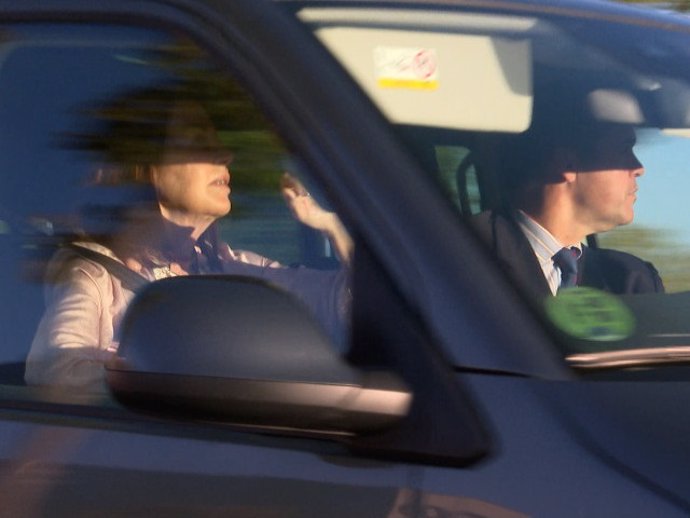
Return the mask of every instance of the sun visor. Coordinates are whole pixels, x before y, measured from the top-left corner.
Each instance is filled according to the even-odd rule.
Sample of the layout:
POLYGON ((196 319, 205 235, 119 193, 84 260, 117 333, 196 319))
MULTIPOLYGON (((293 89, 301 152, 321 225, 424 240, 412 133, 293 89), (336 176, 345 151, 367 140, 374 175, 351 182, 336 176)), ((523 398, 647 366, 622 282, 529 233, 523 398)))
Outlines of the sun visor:
POLYGON ((326 25, 315 31, 318 37, 358 82, 391 121, 396 123, 472 130, 522 132, 530 126, 532 108, 532 64, 530 43, 524 39, 492 36, 477 34, 465 34, 399 29, 326 25))

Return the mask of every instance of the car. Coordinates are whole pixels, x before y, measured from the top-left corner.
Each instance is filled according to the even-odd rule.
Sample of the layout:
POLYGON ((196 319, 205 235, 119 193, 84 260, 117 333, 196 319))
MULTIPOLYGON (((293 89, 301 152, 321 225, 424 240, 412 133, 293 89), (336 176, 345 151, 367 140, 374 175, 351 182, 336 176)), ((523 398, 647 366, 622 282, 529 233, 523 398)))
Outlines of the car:
MULTIPOLYGON (((690 138, 690 20, 683 15, 616 3, 581 0, 130 0, 89 2, 82 0, 0 0, 0 336, 0 515, 15 517, 58 516, 427 517, 688 516, 690 493, 685 477, 690 466, 690 332, 686 323, 690 292, 687 191, 690 138), (76 241, 111 242, 122 214, 147 200, 147 184, 112 180, 112 160, 150 152, 147 142, 162 136, 118 130, 135 116, 160 125, 155 108, 165 96, 202 99, 224 145, 232 149, 232 212, 217 223, 220 240, 281 262, 279 270, 341 280, 347 303, 335 332, 324 324, 325 300, 309 304, 284 286, 248 275, 179 275, 134 287, 107 358, 99 363, 104 390, 33 381, 24 374, 54 299, 68 286, 55 280, 55 257, 76 241), (499 264, 471 226, 474 217, 497 204, 519 161, 501 150, 529 130, 544 99, 556 102, 545 116, 557 127, 565 105, 586 91, 590 116, 636 130, 636 153, 644 165, 633 224, 588 237, 588 247, 624 250, 656 265, 666 292, 616 295, 585 288, 535 302, 499 264), (320 206, 338 215, 355 245, 349 263, 322 233, 295 222, 279 190, 286 170, 320 206)), ((124 283, 123 268, 82 250, 84 257, 124 283)), ((69 338, 73 354, 87 353, 78 338, 69 338)))

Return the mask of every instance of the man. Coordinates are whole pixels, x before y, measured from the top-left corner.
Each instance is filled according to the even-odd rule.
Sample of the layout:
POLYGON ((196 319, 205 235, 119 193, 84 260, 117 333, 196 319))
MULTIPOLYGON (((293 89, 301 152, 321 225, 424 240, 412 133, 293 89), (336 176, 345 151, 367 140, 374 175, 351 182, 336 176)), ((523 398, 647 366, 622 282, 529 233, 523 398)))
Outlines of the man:
POLYGON ((618 251, 587 247, 582 244, 587 235, 603 232, 633 221, 638 179, 645 171, 634 154, 635 134, 631 126, 597 121, 582 115, 586 110, 573 110, 567 123, 563 118, 549 117, 556 124, 535 123, 533 129, 506 145, 503 160, 511 163, 504 185, 506 189, 502 208, 480 214, 473 220, 479 235, 488 243, 501 265, 522 289, 539 300, 558 293, 559 289, 574 285, 587 286, 618 294, 664 292, 663 284, 655 268, 649 263, 629 254, 618 251))

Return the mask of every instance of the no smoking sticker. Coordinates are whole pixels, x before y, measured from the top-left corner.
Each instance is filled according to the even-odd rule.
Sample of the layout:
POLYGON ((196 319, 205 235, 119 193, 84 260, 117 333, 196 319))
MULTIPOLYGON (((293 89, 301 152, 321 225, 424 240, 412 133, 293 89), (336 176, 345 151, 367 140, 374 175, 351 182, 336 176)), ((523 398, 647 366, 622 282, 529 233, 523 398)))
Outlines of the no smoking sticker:
POLYGON ((381 87, 386 88, 418 89, 431 90, 438 88, 438 61, 435 49, 427 48, 401 47, 375 47, 374 52, 374 61, 377 84, 381 87))

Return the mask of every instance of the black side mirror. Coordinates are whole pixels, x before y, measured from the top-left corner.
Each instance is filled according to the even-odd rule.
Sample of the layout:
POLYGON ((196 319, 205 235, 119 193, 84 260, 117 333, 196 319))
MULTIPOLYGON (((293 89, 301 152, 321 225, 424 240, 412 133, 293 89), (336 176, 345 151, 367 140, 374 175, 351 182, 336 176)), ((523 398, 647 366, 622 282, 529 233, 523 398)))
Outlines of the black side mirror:
POLYGON ((108 384, 115 397, 127 407, 172 415, 219 419, 237 424, 347 433, 361 433, 392 425, 407 414, 413 396, 399 378, 391 373, 365 372, 352 367, 345 362, 305 308, 289 294, 262 281, 240 277, 201 276, 172 278, 149 284, 132 302, 125 317, 118 354, 106 367, 108 384))

